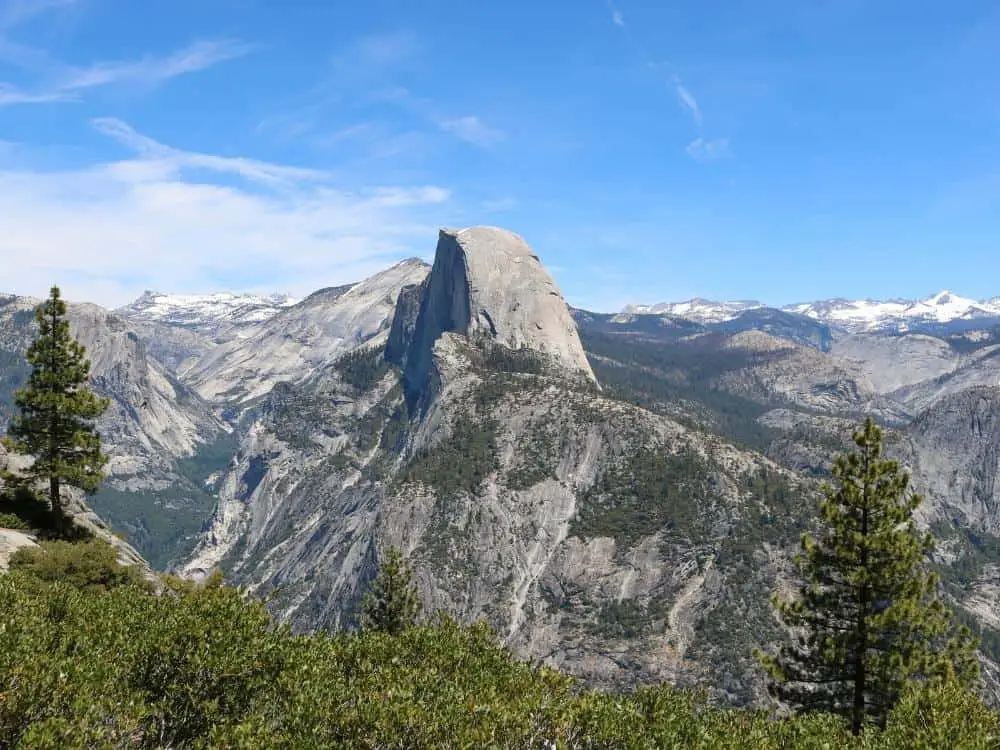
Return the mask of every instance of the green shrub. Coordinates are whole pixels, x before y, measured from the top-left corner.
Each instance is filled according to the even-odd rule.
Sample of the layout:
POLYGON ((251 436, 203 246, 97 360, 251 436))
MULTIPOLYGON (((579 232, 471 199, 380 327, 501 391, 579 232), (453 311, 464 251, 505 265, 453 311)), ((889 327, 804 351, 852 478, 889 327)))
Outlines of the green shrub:
POLYGON ((119 586, 99 593, 61 581, 41 586, 21 569, 0 577, 0 747, 233 748, 542 748, 662 748, 718 750, 921 750, 928 748, 979 750, 998 747, 1000 718, 973 695, 950 685, 912 689, 890 715, 887 730, 853 738, 840 719, 822 714, 776 719, 766 711, 715 708, 700 694, 663 685, 621 694, 585 690, 565 674, 517 661, 484 624, 461 626, 444 616, 393 636, 379 632, 297 635, 274 625, 263 605, 214 580, 210 585, 175 585, 171 596, 154 596, 135 586, 119 586))
POLYGON ((31 526, 18 515, 11 513, 0 513, 0 528, 19 530, 30 530, 31 526))
POLYGON ((10 559, 10 569, 22 572, 27 576, 46 583, 59 582, 78 589, 104 591, 121 586, 137 586, 143 588, 149 586, 136 567, 119 565, 117 551, 106 542, 98 540, 76 543, 58 540, 54 541, 43 541, 38 547, 23 547, 14 552, 10 559))

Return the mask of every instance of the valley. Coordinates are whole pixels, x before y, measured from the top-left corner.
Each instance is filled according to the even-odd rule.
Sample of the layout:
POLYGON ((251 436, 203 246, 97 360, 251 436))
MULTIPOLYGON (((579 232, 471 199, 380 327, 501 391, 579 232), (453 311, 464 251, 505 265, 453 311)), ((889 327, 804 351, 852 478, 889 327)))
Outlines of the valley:
MULTIPOLYGON (((112 312, 84 303, 70 306, 71 325, 92 356, 94 388, 114 401, 99 427, 112 459, 109 479, 91 505, 154 566, 199 580, 220 569, 228 581, 270 598, 271 610, 298 631, 353 628, 382 551, 397 546, 409 560, 426 609, 447 611, 465 622, 483 618, 518 657, 555 665, 595 686, 617 688, 655 681, 710 686, 719 699, 741 705, 760 703, 764 686, 749 649, 779 635, 767 596, 789 585, 789 556, 814 520, 816 489, 862 417, 872 414, 887 430, 889 452, 913 472, 914 487, 926 496, 919 519, 940 538, 936 562, 948 597, 983 636, 983 665, 991 700, 999 698, 1000 608, 995 599, 1000 540, 1000 307, 943 294, 921 301, 888 303, 831 301, 773 309, 758 303, 712 303, 702 300, 601 313, 570 308, 533 250, 518 235, 493 227, 441 231, 433 266, 411 258, 351 285, 326 288, 304 297, 146 295, 112 312)), ((12 392, 27 374, 20 355, 31 336, 33 299, 0 297, 0 411, 8 417, 12 392)))

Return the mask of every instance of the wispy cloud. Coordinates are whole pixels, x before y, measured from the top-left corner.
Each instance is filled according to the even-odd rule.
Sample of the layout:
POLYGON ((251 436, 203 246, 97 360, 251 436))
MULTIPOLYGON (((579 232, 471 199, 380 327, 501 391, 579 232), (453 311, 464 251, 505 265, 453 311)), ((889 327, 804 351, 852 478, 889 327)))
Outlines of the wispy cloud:
POLYGON ((703 124, 702 112, 697 100, 692 92, 682 81, 678 73, 671 70, 672 66, 656 62, 652 59, 643 46, 633 35, 630 28, 626 24, 622 13, 612 0, 606 0, 607 7, 611 14, 612 23, 619 28, 628 41, 648 68, 656 73, 669 75, 668 82, 682 108, 689 113, 699 127, 703 124))
POLYGON ((442 129, 469 143, 482 147, 488 147, 496 144, 504 139, 504 134, 500 131, 489 126, 478 117, 473 115, 443 120, 439 123, 442 129))
POLYGON ((255 47, 237 40, 221 39, 197 41, 164 57, 148 56, 138 60, 124 61, 101 61, 82 67, 64 65, 42 52, 16 45, 5 44, 5 51, 13 52, 14 62, 29 68, 47 68, 46 80, 32 91, 0 82, 0 105, 27 104, 78 101, 84 91, 97 87, 119 84, 131 84, 153 86, 176 77, 204 70, 217 64, 249 54, 255 47))
POLYGON ((671 80, 672 85, 676 94, 678 101, 691 115, 698 125, 702 125, 702 114, 698 103, 691 91, 686 87, 678 76, 674 75, 671 80))
POLYGON ((377 80, 417 55, 422 48, 421 39, 414 33, 406 29, 391 32, 366 35, 359 38, 336 53, 331 59, 332 71, 338 83, 346 82, 362 85, 370 85, 372 80, 377 80))
POLYGON ((246 55, 253 50, 253 46, 236 40, 221 39, 197 41, 165 57, 148 56, 139 60, 114 62, 99 62, 89 66, 68 71, 63 81, 56 86, 58 91, 79 91, 84 89, 112 84, 133 82, 150 85, 159 83, 179 76, 204 70, 217 64, 246 55))
POLYGON ((425 253, 432 248, 437 227, 447 223, 453 196, 446 187, 429 183, 340 187, 334 174, 253 159, 192 152, 174 148, 138 132, 120 120, 104 119, 94 125, 135 152, 136 156, 79 169, 30 171, 8 165, 25 161, 0 151, 0 261, 7 270, 3 291, 40 295, 56 278, 71 299, 88 299, 110 306, 123 303, 145 288, 205 291, 239 278, 246 289, 280 288, 295 294, 305 294, 319 286, 356 280, 384 266, 393 258, 425 253))
POLYGON ((480 205, 482 210, 487 213, 499 213, 509 211, 518 207, 518 201, 511 197, 503 197, 501 198, 483 200, 480 205))
POLYGON ((690 142, 686 148, 687 153, 695 160, 705 162, 718 160, 727 158, 731 156, 728 138, 707 139, 700 137, 690 142))
POLYGON ((23 91, 8 83, 0 82, 0 107, 21 104, 34 104, 67 101, 71 101, 76 97, 70 92, 61 92, 57 91, 32 93, 23 91))
POLYGON ((8 0, 0 6, 0 29, 10 29, 46 12, 75 5, 80 1, 78 0, 8 0))
POLYGON ((611 0, 607 0, 608 9, 611 14, 611 20, 614 25, 622 28, 626 27, 623 14, 620 11, 611 0))
POLYGON ((174 172, 184 169, 205 169, 217 172, 235 174, 252 181, 277 185, 309 180, 320 181, 330 177, 328 172, 306 168, 283 166, 246 158, 226 157, 174 149, 137 132, 128 124, 116 118, 99 118, 93 121, 94 127, 103 134, 113 138, 146 159, 174 172))

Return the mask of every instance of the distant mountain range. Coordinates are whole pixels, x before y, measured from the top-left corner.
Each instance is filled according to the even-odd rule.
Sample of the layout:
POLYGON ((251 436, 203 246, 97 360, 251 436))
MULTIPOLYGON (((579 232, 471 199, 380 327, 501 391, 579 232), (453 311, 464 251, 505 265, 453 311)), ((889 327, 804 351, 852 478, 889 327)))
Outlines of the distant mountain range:
POLYGON ((281 310, 295 304, 300 300, 284 294, 259 295, 224 292, 208 294, 170 294, 147 290, 139 298, 115 311, 128 319, 183 327, 204 332, 213 331, 224 325, 239 326, 263 322, 281 310))
MULTIPOLYGON (((922 300, 897 299, 884 301, 872 300, 851 300, 840 298, 781 306, 775 309, 804 316, 850 332, 888 330, 901 332, 930 324, 946 324, 973 320, 978 322, 992 318, 1000 319, 1000 296, 984 302, 961 297, 946 290, 922 300)), ((652 305, 634 304, 625 307, 621 313, 628 315, 672 315, 705 324, 719 323, 732 320, 749 311, 770 307, 764 303, 752 300, 719 302, 700 298, 685 301, 660 303, 652 305)))

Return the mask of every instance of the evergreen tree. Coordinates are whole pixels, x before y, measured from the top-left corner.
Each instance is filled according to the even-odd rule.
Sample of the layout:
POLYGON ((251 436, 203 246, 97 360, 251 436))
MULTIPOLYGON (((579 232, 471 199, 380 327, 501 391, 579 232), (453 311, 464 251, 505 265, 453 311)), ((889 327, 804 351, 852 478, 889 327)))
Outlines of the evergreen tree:
POLYGON ((34 456, 34 462, 28 471, 31 479, 47 479, 52 513, 57 533, 65 533, 65 522, 60 492, 63 483, 91 493, 95 492, 104 478, 103 468, 108 459, 101 451, 100 438, 92 422, 107 409, 110 400, 96 396, 87 386, 90 366, 84 346, 71 336, 64 303, 57 286, 53 286, 48 299, 36 309, 35 316, 40 334, 27 350, 26 359, 33 369, 26 385, 15 393, 15 403, 21 412, 12 418, 8 431, 8 442, 13 450, 34 456))
POLYGON ((370 590, 363 599, 361 624, 363 629, 379 631, 397 635, 415 624, 421 612, 421 604, 415 588, 412 583, 412 575, 400 551, 394 548, 388 553, 370 590))
POLYGON ((937 576, 926 567, 926 558, 933 549, 933 536, 917 531, 912 514, 923 498, 908 490, 909 477, 895 461, 882 458, 882 432, 869 417, 853 437, 858 449, 837 458, 832 471, 837 487, 824 486, 821 506, 822 530, 817 537, 804 533, 795 561, 803 579, 799 597, 792 602, 773 597, 773 603, 782 621, 793 630, 792 642, 783 646, 777 656, 756 654, 771 676, 771 694, 801 709, 831 711, 849 718, 854 735, 868 722, 883 726, 887 715, 899 699, 907 681, 952 679, 971 687, 978 679, 975 643, 967 628, 955 629, 951 612, 936 596, 937 576))

